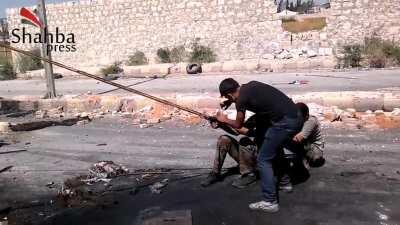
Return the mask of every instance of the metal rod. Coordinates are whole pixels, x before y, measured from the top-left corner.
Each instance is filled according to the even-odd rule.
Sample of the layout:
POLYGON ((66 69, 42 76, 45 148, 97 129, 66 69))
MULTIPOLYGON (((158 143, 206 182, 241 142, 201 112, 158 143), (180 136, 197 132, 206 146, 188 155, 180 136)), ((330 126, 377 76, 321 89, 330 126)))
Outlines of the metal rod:
POLYGON ((179 109, 193 114, 205 119, 210 120, 209 116, 205 114, 189 108, 184 106, 182 106, 164 99, 145 93, 123 85, 107 80, 103 78, 74 68, 52 60, 38 56, 30 52, 19 49, 8 45, 0 44, 0 46, 19 53, 29 56, 57 66, 79 74, 108 84, 116 87, 142 96, 153 100, 160 103, 174 107, 179 109))

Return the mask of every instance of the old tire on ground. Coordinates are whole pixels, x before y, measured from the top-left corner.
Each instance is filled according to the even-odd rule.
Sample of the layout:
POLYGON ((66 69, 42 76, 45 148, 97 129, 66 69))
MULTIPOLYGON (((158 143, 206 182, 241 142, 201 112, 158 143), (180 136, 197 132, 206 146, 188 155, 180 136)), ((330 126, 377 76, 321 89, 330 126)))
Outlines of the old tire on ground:
POLYGON ((193 74, 202 73, 202 68, 200 64, 194 63, 190 63, 192 64, 188 64, 186 68, 187 73, 189 74, 193 74))

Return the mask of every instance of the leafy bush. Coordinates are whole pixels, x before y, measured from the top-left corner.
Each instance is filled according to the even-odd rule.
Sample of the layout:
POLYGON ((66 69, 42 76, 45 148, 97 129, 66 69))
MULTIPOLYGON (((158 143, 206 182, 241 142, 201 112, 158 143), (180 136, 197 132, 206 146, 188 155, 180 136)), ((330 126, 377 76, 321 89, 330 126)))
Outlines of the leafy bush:
POLYGON ((127 65, 130 66, 144 65, 148 64, 148 60, 143 52, 139 51, 137 51, 133 54, 135 55, 130 56, 128 60, 127 65))
POLYGON ((187 61, 188 56, 188 52, 187 52, 185 47, 182 45, 180 46, 178 46, 171 49, 170 54, 170 58, 171 62, 176 63, 183 62, 187 61))
POLYGON ((397 64, 400 64, 400 46, 396 46, 392 43, 389 45, 384 46, 383 51, 384 52, 386 56, 395 60, 397 64))
MULTIPOLYGON (((17 67, 20 72, 25 73, 28 71, 42 69, 43 67, 42 61, 39 59, 35 58, 25 55, 19 54, 17 62, 17 67)), ((30 51, 33 54, 40 56, 40 49, 38 48, 36 48, 30 51)))
POLYGON ((4 57, 0 57, 0 80, 6 80, 15 79, 16 77, 16 73, 15 73, 13 64, 10 61, 10 60, 4 57))
POLYGON ((343 60, 346 67, 359 67, 364 58, 366 63, 371 67, 376 68, 382 68, 388 65, 400 65, 400 46, 398 46, 393 42, 387 41, 375 36, 365 39, 363 45, 348 45, 343 47, 344 52, 344 56, 343 60))
POLYGON ((343 47, 344 53, 344 57, 343 59, 345 68, 346 67, 359 67, 362 59, 362 46, 360 45, 348 45, 343 47))
POLYGON ((167 48, 161 48, 157 50, 157 54, 158 58, 161 63, 170 63, 172 62, 171 57, 171 51, 167 48))
POLYGON ((212 49, 210 47, 199 45, 196 41, 192 46, 192 51, 190 55, 190 62, 195 63, 206 63, 215 62, 216 60, 216 56, 212 49))
POLYGON ((122 63, 120 62, 114 62, 114 63, 106 67, 101 69, 101 74, 105 76, 107 76, 111 74, 118 74, 123 72, 123 68, 122 70, 121 65, 122 63))
POLYGON ((393 43, 393 42, 382 40, 381 38, 372 36, 374 37, 367 38, 365 39, 364 44, 364 53, 366 56, 368 60, 370 67, 378 68, 382 68, 385 67, 388 62, 393 61, 398 64, 400 63, 400 48, 393 43))

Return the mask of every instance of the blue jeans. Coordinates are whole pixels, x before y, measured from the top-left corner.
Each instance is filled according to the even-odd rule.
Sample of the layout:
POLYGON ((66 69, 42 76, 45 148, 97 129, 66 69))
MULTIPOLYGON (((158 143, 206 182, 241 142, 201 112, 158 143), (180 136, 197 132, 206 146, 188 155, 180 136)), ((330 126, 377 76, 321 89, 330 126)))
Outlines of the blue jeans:
POLYGON ((270 202, 275 202, 278 200, 277 191, 277 179, 276 175, 273 170, 273 164, 275 160, 279 155, 282 150, 283 146, 292 139, 294 135, 300 131, 302 126, 302 121, 301 117, 296 118, 292 118, 284 117, 283 119, 277 122, 273 123, 271 127, 267 131, 265 135, 263 143, 259 151, 258 160, 258 166, 260 174, 261 181, 261 185, 263 200, 270 202))

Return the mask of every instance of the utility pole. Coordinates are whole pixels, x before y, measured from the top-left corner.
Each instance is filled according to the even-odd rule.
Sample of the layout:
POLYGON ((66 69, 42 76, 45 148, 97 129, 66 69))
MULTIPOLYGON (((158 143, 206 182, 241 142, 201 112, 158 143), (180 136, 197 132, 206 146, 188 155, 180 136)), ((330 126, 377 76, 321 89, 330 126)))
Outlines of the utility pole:
MULTIPOLYGON (((48 60, 52 60, 50 51, 47 51, 47 45, 52 43, 50 43, 46 42, 48 41, 46 37, 46 30, 48 31, 47 17, 46 13, 45 0, 38 0, 38 9, 39 15, 38 15, 43 25, 40 30, 41 30, 41 39, 42 37, 41 43, 42 41, 41 53, 42 57, 48 59, 48 60)), ((46 97, 49 98, 55 98, 56 96, 54 77, 52 64, 45 62, 43 62, 45 71, 46 81, 47 90, 46 97)))

